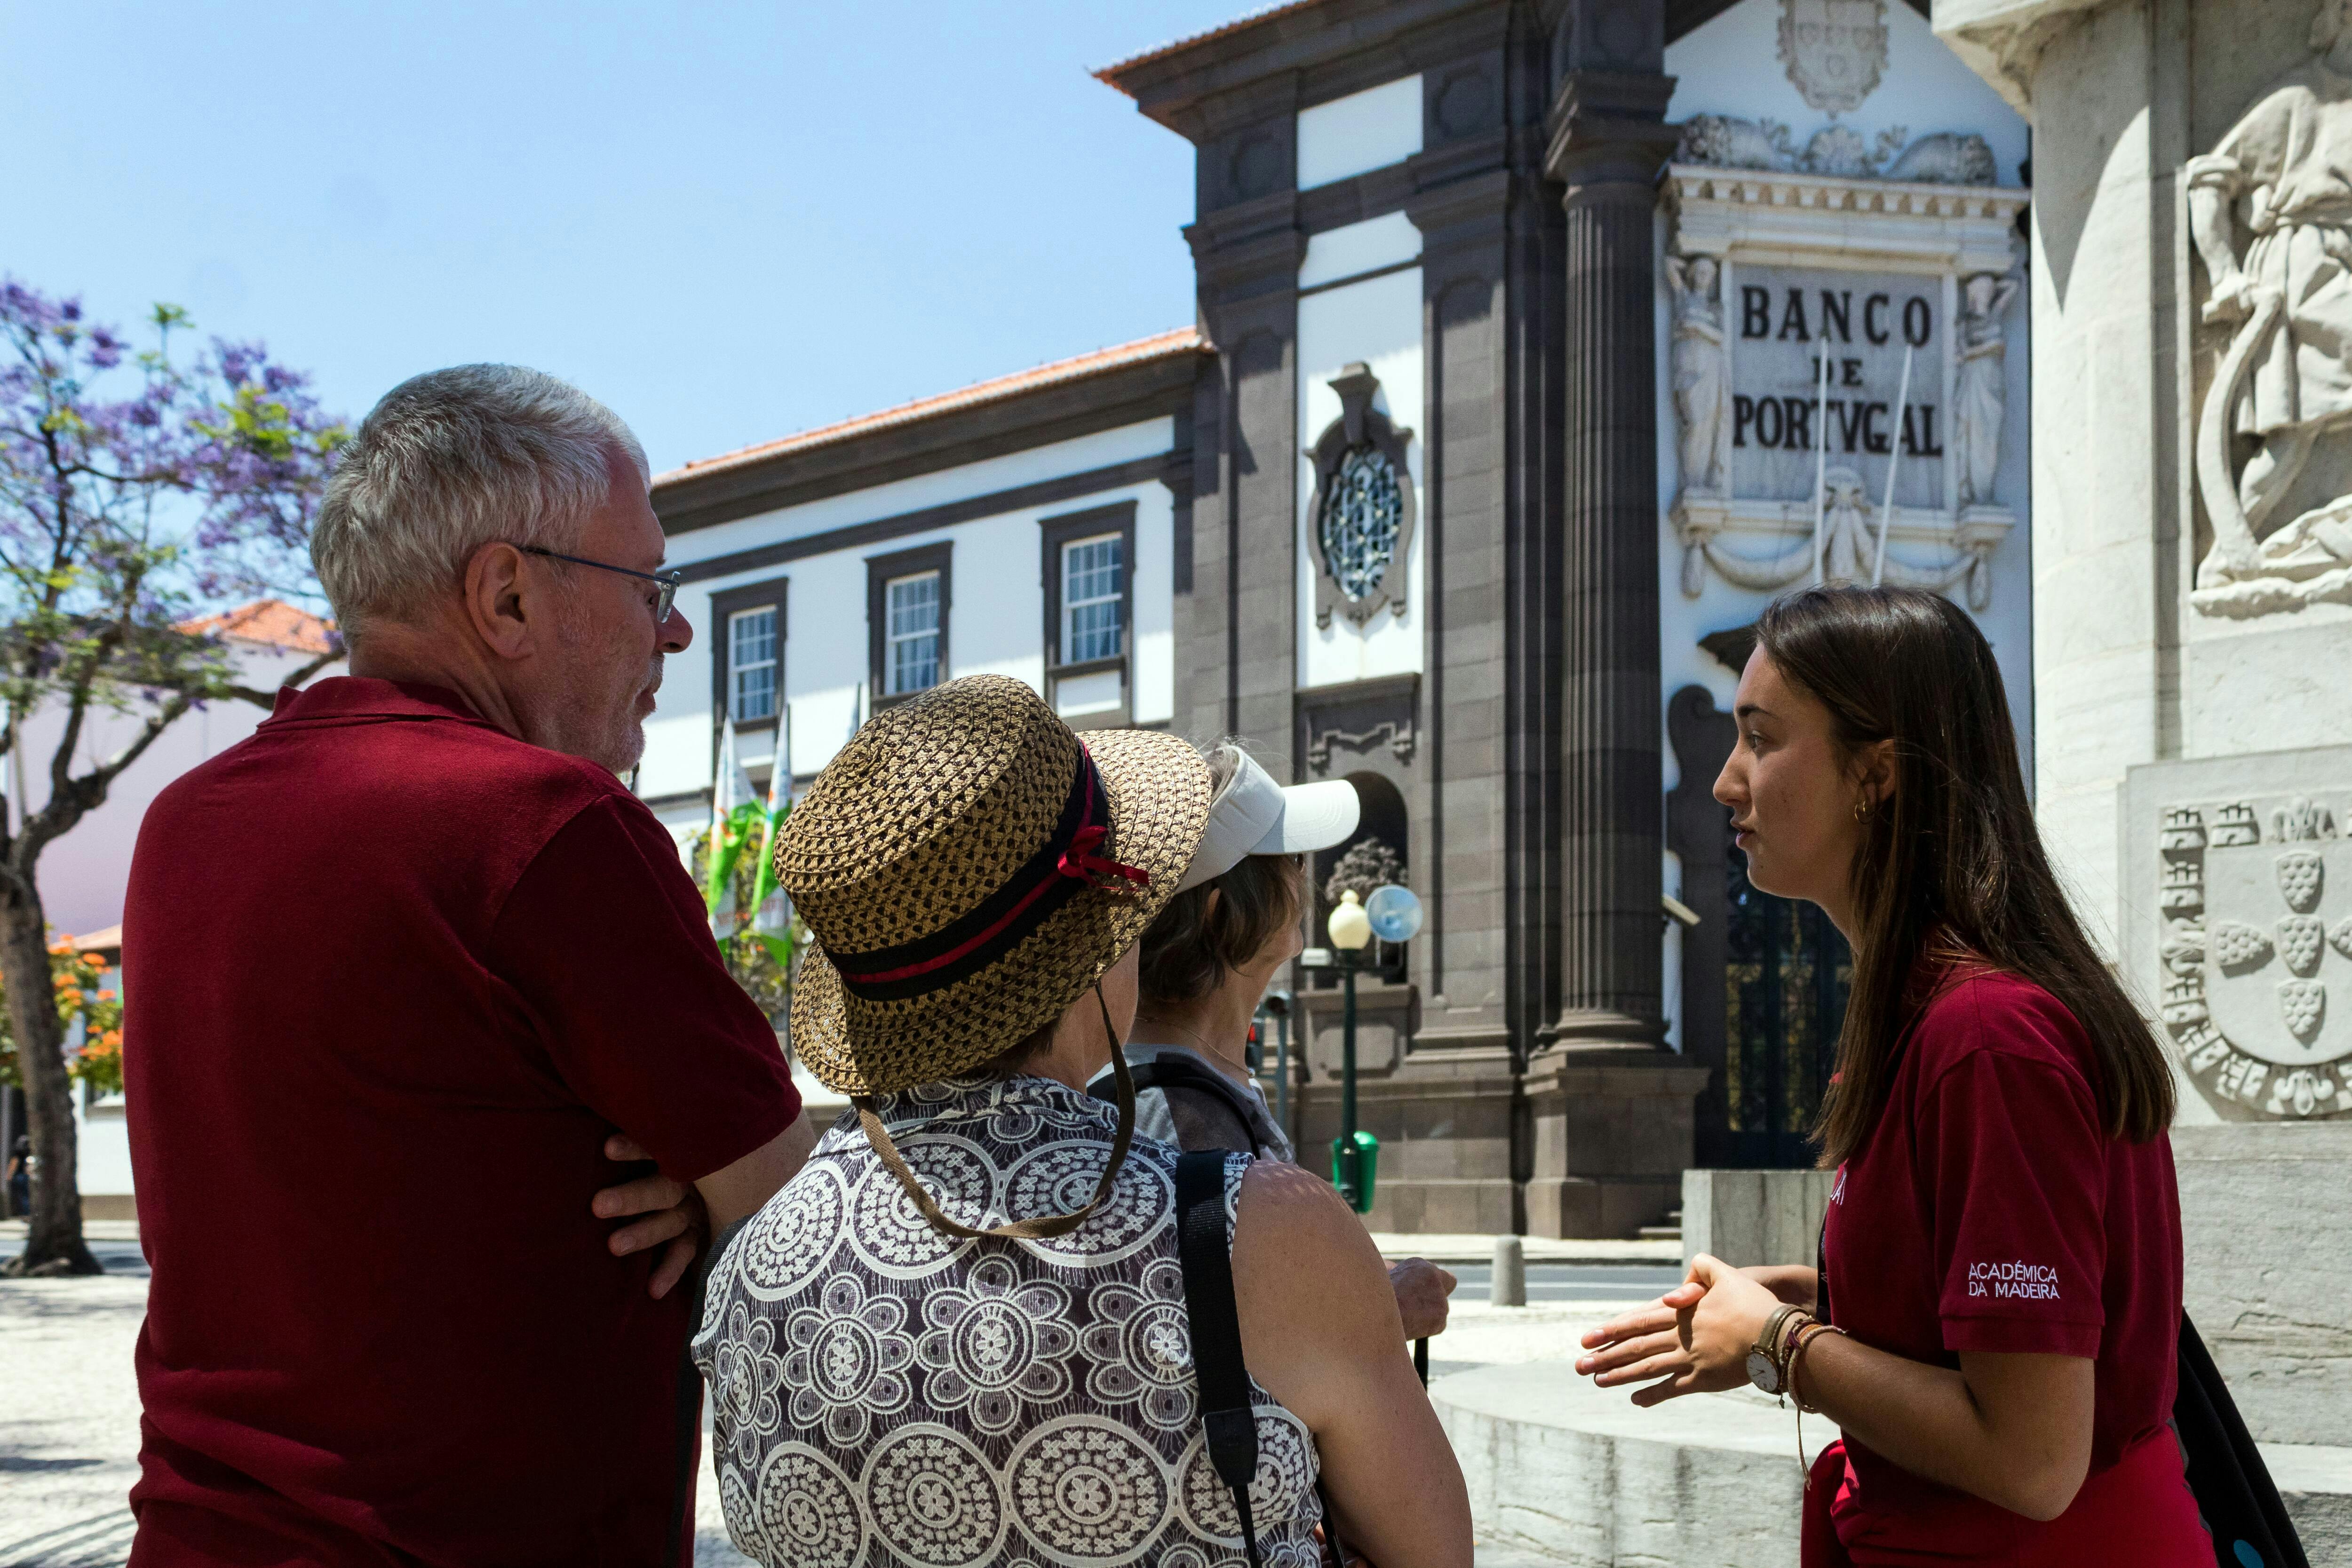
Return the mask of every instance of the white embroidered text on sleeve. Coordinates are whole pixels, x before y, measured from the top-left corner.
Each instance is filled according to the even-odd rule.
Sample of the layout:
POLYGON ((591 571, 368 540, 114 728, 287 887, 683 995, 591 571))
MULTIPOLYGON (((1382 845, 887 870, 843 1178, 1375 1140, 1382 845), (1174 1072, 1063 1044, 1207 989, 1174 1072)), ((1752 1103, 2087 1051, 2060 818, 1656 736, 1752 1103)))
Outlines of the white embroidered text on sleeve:
POLYGON ((1971 1263, 1968 1271, 1969 1297, 2058 1300, 2060 1293, 2057 1271, 2053 1267, 2017 1260, 1971 1263))

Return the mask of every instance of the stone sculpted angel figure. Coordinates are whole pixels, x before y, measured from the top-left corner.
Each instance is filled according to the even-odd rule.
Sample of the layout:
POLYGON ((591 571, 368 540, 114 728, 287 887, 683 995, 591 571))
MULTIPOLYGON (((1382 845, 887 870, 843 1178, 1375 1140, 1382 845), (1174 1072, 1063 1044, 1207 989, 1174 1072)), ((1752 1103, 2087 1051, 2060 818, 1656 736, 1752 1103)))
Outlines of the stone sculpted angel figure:
POLYGON ((2272 520, 2324 434, 2352 425, 2352 29, 2347 26, 2347 0, 2323 0, 2311 27, 2312 59, 2275 81, 2211 152, 2187 162, 2190 231, 2211 283, 2202 318, 2234 329, 2199 426, 2198 479, 2216 537, 2197 574, 2200 591, 2264 578, 2304 578, 2352 567, 2340 501, 2277 529, 2272 520), (2258 447, 2232 484, 2231 438, 2251 438, 2258 447))
POLYGON ((1680 450, 1685 491, 1704 494, 1722 493, 1727 478, 1723 449, 1728 404, 1725 326, 1719 290, 1719 263, 1709 256, 1667 258, 1664 264, 1672 300, 1671 363, 1675 405, 1682 427, 1680 450))
POLYGON ((1954 452, 1959 462, 1959 499, 1962 506, 1992 504, 2005 404, 2005 331, 2001 319, 2019 290, 2019 280, 1984 272, 1969 277, 1963 286, 1955 380, 1954 452))

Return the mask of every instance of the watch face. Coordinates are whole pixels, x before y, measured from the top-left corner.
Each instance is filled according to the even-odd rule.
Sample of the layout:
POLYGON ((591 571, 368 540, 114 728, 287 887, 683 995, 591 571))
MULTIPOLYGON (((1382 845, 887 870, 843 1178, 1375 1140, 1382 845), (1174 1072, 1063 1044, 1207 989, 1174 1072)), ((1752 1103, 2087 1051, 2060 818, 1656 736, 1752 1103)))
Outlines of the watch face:
POLYGON ((1770 1358, 1759 1350, 1751 1350, 1747 1358, 1747 1369, 1749 1382, 1767 1394, 1775 1394, 1780 1391, 1778 1371, 1770 1358))

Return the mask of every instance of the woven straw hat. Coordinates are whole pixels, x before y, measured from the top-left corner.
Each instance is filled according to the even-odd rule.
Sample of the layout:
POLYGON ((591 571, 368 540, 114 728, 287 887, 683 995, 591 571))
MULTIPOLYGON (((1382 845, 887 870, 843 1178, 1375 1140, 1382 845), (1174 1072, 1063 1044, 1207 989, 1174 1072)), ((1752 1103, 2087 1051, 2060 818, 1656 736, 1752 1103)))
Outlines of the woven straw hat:
POLYGON ((793 990, 792 1036, 795 1056, 835 1091, 866 1097, 946 1079, 981 1065, 1061 1016, 1132 944, 1173 894, 1202 836, 1213 795, 1207 767, 1191 745, 1174 736, 1145 731, 1091 731, 1084 744, 1032 689, 1007 677, 980 676, 951 681, 874 716, 821 773, 778 833, 775 870, 814 938, 793 990))

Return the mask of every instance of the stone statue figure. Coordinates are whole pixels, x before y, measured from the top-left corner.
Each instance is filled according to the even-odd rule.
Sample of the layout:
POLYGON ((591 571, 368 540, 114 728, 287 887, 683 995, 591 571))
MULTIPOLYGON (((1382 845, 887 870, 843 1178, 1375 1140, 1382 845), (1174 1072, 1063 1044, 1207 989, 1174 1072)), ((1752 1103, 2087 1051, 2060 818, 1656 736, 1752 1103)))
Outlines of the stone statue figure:
POLYGON ((1958 331, 1952 426, 1954 455, 1958 460, 1959 499, 1961 505, 1992 505, 2005 405, 2005 334, 2001 319, 2019 290, 2018 279, 1983 272, 1968 278, 1962 288, 1962 307, 1958 331))
POLYGON ((1719 263, 1709 256, 1686 258, 1668 258, 1664 263, 1672 299, 1671 362, 1675 404, 1682 428, 1680 449, 1684 489, 1688 493, 1721 494, 1727 479, 1724 442, 1727 428, 1728 391, 1723 307, 1719 296, 1719 263))
POLYGON ((2342 498, 2282 526, 2275 514, 2325 435, 2352 426, 2352 37, 2345 0, 2322 0, 2310 31, 2313 58, 2273 84, 2211 152, 2188 162, 2190 231, 2211 283, 2202 319, 2233 331, 2201 415, 2196 439, 2197 479, 2215 534, 2199 571, 2192 602, 2205 613, 2245 616, 2352 597, 2352 497, 2342 498), (2251 458, 2232 479, 2234 439, 2255 444, 2251 458))

